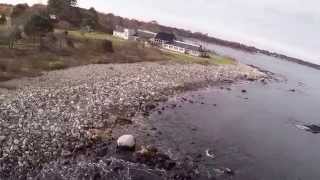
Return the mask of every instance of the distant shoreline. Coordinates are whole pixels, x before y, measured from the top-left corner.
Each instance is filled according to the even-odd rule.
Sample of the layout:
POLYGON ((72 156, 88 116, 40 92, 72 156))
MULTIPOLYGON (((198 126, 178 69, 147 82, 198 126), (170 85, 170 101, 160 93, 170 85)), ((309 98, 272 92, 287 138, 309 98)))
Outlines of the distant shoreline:
MULTIPOLYGON (((112 33, 113 26, 120 25, 119 22, 121 22, 124 27, 136 29, 143 29, 154 32, 169 32, 173 33, 178 36, 185 38, 197 39, 197 40, 215 44, 232 48, 242 50, 247 52, 256 53, 260 53, 269 56, 275 57, 292 62, 302 65, 314 68, 320 70, 320 65, 297 58, 286 55, 279 53, 273 52, 266 50, 260 49, 256 47, 237 42, 225 40, 219 38, 208 36, 209 35, 204 33, 198 32, 192 32, 188 30, 180 28, 173 27, 162 25, 152 21, 150 22, 146 22, 133 19, 129 19, 124 17, 115 15, 111 13, 104 13, 98 12, 101 22, 100 26, 101 26, 103 30, 108 30, 112 33)), ((0 11, 2 5, 2 9, 12 8, 12 5, 0 3, 0 11)), ((83 8, 79 8, 83 13, 87 10, 83 8)), ((33 6, 36 10, 38 8, 33 6)))
POLYGON ((289 56, 279 53, 273 52, 266 50, 260 49, 253 46, 246 45, 241 43, 230 41, 217 38, 203 35, 200 36, 202 37, 191 37, 198 40, 202 40, 208 42, 206 43, 210 43, 235 49, 241 50, 244 51, 251 53, 258 53, 263 54, 269 56, 275 57, 280 59, 292 62, 302 65, 306 66, 320 70, 320 65, 310 62, 297 58, 289 56))

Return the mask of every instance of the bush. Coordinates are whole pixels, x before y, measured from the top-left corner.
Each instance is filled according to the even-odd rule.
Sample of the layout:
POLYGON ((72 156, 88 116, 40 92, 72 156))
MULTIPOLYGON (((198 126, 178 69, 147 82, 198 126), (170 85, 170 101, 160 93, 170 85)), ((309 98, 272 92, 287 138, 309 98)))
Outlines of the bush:
POLYGON ((7 21, 6 16, 5 14, 1 14, 0 17, 0 25, 2 25, 6 24, 7 21))
POLYGON ((53 62, 49 62, 48 67, 49 70, 55 70, 64 69, 66 66, 64 62, 62 61, 51 61, 53 62))
POLYGON ((108 52, 109 52, 113 53, 114 51, 112 41, 108 40, 104 40, 102 43, 102 45, 103 51, 108 52))
POLYGON ((49 33, 47 32, 52 32, 54 27, 53 28, 53 24, 51 22, 49 17, 44 15, 40 15, 36 14, 37 15, 32 15, 30 19, 26 24, 24 28, 25 33, 28 35, 39 36, 42 34, 49 33))
POLYGON ((12 10, 11 16, 12 18, 16 18, 24 14, 29 7, 28 4, 17 4, 12 10))

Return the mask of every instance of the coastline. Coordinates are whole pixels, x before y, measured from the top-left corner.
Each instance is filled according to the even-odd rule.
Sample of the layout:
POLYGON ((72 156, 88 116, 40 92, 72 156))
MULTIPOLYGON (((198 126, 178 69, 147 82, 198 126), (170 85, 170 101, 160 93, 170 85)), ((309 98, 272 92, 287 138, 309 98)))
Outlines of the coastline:
MULTIPOLYGON (((195 64, 187 64, 183 65, 165 62, 149 63, 91 65, 67 69, 66 70, 49 72, 42 76, 34 78, 24 78, 5 82, 10 86, 18 86, 16 90, 10 90, 2 95, 0 108, 2 157, 0 161, 0 178, 6 178, 15 174, 17 178, 34 177, 40 172, 41 167, 47 167, 42 169, 41 177, 44 178, 53 172, 45 171, 53 167, 59 168, 67 158, 74 165, 77 161, 87 162, 79 155, 97 148, 101 150, 100 144, 104 144, 107 150, 102 154, 112 157, 115 148, 114 139, 124 133, 130 133, 138 136, 138 145, 146 145, 139 134, 146 129, 150 129, 145 121, 150 111, 156 107, 159 102, 165 101, 171 96, 176 95, 182 92, 221 83, 230 83, 240 80, 247 80, 251 81, 268 78, 265 74, 256 69, 242 64, 219 66, 206 66, 195 64)), ((89 157, 96 159, 96 153, 89 157)), ((75 175, 70 172, 70 176, 75 175)))

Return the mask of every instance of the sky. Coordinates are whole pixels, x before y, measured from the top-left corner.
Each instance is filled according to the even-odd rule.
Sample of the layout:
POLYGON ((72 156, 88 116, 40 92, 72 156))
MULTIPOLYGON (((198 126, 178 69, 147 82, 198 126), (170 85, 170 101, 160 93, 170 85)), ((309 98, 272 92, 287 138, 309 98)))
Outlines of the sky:
MULTIPOLYGON (((240 42, 260 48, 281 53, 315 63, 320 64, 320 0, 219 0, 79 0, 79 6, 84 7, 93 7, 99 11, 147 21, 156 20, 161 24, 183 28, 195 31, 200 31, 209 35, 227 40, 240 42)), ((45 2, 45 0, 0 0, 0 3, 34 3, 45 2)))

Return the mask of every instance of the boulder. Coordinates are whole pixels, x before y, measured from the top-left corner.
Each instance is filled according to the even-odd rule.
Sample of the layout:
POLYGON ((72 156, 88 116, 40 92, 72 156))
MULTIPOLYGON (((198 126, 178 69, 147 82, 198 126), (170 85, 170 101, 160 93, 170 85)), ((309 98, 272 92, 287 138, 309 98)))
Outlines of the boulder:
POLYGON ((134 150, 136 144, 135 143, 135 139, 133 135, 124 135, 120 137, 119 137, 117 141, 117 144, 118 148, 122 149, 133 150, 134 150))
POLYGON ((5 136, 0 136, 0 143, 4 142, 6 138, 5 136))

